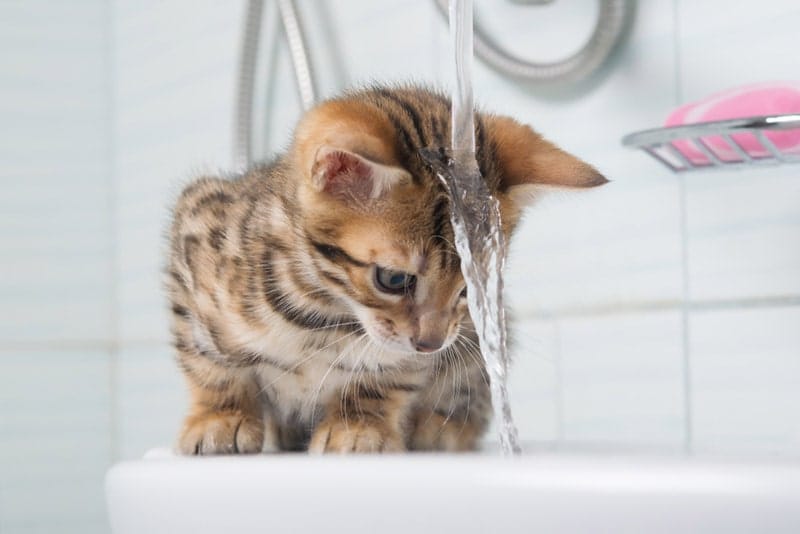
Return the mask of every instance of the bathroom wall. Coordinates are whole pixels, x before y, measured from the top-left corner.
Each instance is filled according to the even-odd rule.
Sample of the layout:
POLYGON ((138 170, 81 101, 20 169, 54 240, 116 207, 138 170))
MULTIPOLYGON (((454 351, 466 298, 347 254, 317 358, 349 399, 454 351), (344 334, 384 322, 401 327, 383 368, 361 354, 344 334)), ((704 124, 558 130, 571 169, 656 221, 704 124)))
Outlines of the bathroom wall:
POLYGON ((0 532, 102 532, 107 529, 103 505, 102 476, 112 460, 113 396, 111 366, 114 337, 114 279, 110 262, 114 249, 111 202, 110 10, 106 1, 59 2, 28 0, 0 2, 0 181, 3 191, 0 197, 0 532))
MULTIPOLYGON (((545 91, 511 81, 476 63, 475 94, 485 108, 512 114, 600 168, 614 182, 595 192, 549 194, 529 215, 514 243, 507 280, 517 326, 512 395, 521 435, 541 446, 640 448, 714 454, 796 455, 800 441, 800 357, 800 183, 796 167, 674 176, 643 155, 619 146, 622 134, 659 125, 674 106, 727 87, 755 81, 797 78, 795 29, 800 23, 800 8, 791 0, 731 5, 721 0, 640 2, 630 38, 609 67, 585 88, 545 91)), ((171 359, 160 279, 169 203, 190 176, 230 168, 238 49, 244 2, 93 0, 64 3, 46 0, 0 1, 0 173, 5 187, 0 209, 0 532, 104 532, 102 474, 113 461, 140 457, 149 447, 171 444, 185 405, 184 387, 171 359)), ((414 80, 449 83, 446 25, 429 1, 301 0, 323 96, 371 80, 414 80)), ((478 17, 501 42, 533 59, 550 60, 578 47, 592 26, 595 1, 557 2, 551 7, 529 8, 477 0, 478 17)), ((276 65, 259 85, 271 88, 270 122, 257 133, 274 151, 284 146, 299 109, 284 43, 276 37, 274 5, 267 3, 264 43, 276 65)))

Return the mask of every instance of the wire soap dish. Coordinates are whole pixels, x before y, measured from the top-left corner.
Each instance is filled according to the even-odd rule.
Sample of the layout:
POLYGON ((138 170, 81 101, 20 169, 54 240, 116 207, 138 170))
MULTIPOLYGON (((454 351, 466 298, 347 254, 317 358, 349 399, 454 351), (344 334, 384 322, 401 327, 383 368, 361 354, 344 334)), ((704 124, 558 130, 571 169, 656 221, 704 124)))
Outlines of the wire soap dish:
POLYGON ((800 114, 762 116, 691 124, 647 130, 626 135, 622 140, 624 146, 642 149, 674 172, 714 169, 746 168, 761 165, 777 165, 787 163, 800 163, 800 114), (777 142, 787 140, 788 135, 790 143, 777 142), (778 148, 787 144, 791 146, 778 148))

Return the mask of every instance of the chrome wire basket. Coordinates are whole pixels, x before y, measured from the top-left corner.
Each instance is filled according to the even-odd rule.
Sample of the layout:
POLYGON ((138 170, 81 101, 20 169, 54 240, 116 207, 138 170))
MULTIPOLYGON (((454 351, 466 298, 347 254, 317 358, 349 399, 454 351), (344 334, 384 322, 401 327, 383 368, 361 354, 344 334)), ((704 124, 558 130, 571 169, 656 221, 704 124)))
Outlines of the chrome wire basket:
POLYGON ((674 172, 719 169, 744 168, 792 163, 800 163, 800 113, 787 115, 762 116, 691 124, 647 130, 626 135, 622 140, 624 146, 642 149, 674 172))

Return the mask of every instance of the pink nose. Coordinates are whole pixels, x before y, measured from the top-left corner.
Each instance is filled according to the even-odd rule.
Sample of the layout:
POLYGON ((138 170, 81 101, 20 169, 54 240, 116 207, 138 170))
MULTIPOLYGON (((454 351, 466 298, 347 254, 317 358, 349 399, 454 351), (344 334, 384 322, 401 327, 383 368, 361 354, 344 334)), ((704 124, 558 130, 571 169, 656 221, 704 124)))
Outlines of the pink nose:
POLYGON ((427 311, 421 311, 420 315, 411 339, 411 343, 419 352, 428 353, 434 352, 440 350, 445 343, 446 333, 446 327, 449 317, 446 311, 435 309, 427 311))
POLYGON ((432 338, 428 339, 420 339, 416 341, 415 346, 417 351, 427 353, 435 352, 441 348, 443 344, 443 339, 435 338, 437 339, 432 338))

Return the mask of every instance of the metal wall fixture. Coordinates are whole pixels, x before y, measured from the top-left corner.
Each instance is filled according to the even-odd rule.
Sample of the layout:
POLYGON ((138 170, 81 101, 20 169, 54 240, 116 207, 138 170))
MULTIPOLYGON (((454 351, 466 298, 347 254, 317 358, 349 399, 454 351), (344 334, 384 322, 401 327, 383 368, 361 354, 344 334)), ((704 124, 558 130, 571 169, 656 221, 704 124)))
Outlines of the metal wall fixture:
POLYGON ((700 170, 748 168, 759 166, 771 166, 789 163, 800 163, 800 145, 795 153, 780 149, 764 132, 779 131, 800 130, 800 114, 762 116, 710 122, 653 129, 630 134, 621 139, 624 146, 641 149, 675 173, 700 170), (751 136, 749 148, 742 146, 743 136, 751 136), (752 146, 759 146, 759 155, 752 154, 752 146))
MULTIPOLYGON (((513 55, 491 39, 476 17, 474 27, 474 49, 476 56, 492 68, 505 75, 527 82, 547 84, 576 83, 588 78, 607 62, 613 51, 622 39, 635 7, 635 0, 599 0, 600 9, 596 25, 590 38, 578 52, 560 61, 549 63, 537 63, 513 55)), ((234 131, 234 166, 243 170, 253 163, 253 120, 256 72, 263 13, 263 0, 249 0, 246 8, 240 58, 238 87, 234 131)), ((314 104, 317 92, 313 66, 310 60, 303 26, 294 0, 277 0, 283 30, 289 49, 299 97, 304 109, 308 109, 314 104)), ((516 4, 537 5, 552 4, 555 0, 510 0, 516 4)), ((447 18, 448 0, 433 0, 447 18)))
POLYGON ((237 98, 234 121, 233 163, 237 169, 244 170, 252 163, 252 144, 253 110, 256 67, 262 22, 263 0, 249 0, 245 13, 243 28, 243 35, 239 61, 239 75, 237 89, 237 98))
MULTIPOLYGON (((497 72, 526 82, 540 84, 571 84, 583 81, 599 70, 609 59, 612 53, 622 40, 635 9, 635 0, 599 0, 599 14, 592 34, 588 41, 574 54, 559 61, 547 63, 531 61, 512 54, 492 39, 482 26, 476 14, 474 25, 474 51, 476 56, 497 72)), ((516 4, 539 5, 551 3, 555 0, 512 0, 516 4)), ((447 18, 448 0, 433 0, 443 15, 447 18)))
MULTIPOLYGON (((234 165, 240 169, 245 169, 253 163, 253 122, 256 72, 263 15, 263 0, 249 0, 246 8, 240 57, 238 86, 234 133, 234 165)), ((277 3, 285 38, 289 48, 299 99, 304 110, 310 109, 316 101, 317 87, 314 71, 310 62, 304 29, 294 0, 278 0, 277 3)))

